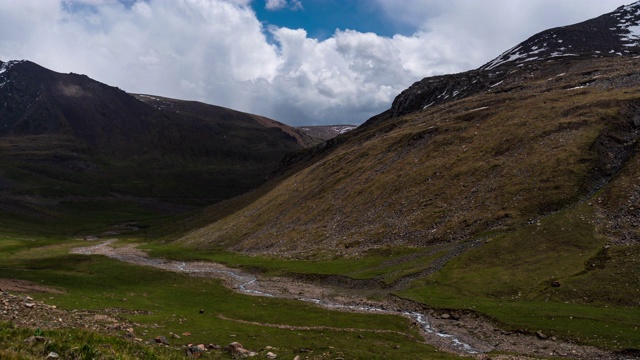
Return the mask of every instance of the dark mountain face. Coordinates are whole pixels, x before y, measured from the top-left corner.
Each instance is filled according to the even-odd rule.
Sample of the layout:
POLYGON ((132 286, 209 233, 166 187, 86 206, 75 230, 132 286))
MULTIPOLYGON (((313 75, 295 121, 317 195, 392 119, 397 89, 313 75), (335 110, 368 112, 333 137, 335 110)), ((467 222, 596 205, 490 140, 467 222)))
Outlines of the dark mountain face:
POLYGON ((0 188, 0 196, 11 197, 30 195, 66 198, 70 196, 94 197, 118 195, 159 199, 180 203, 201 204, 215 202, 244 192, 260 185, 276 167, 286 153, 316 144, 318 141, 288 126, 267 118, 201 103, 148 96, 133 96, 117 88, 100 83, 82 75, 56 73, 28 61, 0 62, 0 178, 6 186, 0 188))
MULTIPOLYGON (((64 134, 74 136, 93 148, 103 151, 110 147, 108 142, 148 134, 150 130, 150 119, 154 117, 153 110, 133 98, 123 91, 92 80, 85 76, 74 74, 60 74, 48 70, 28 61, 11 61, 2 65, 3 70, 0 74, 0 101, 3 105, 0 109, 0 135, 19 135, 64 134)), ((122 153, 130 153, 131 148, 122 141, 116 141, 122 153)))
POLYGON ((510 83, 514 87, 519 87, 517 77, 523 73, 534 72, 539 68, 541 62, 562 62, 570 60, 640 55, 640 1, 627 6, 623 6, 608 14, 573 25, 546 30, 529 38, 478 69, 457 74, 429 77, 415 83, 396 97, 390 109, 368 120, 365 124, 369 125, 425 109, 429 107, 457 100, 489 91, 495 91, 500 84, 504 92, 504 85, 510 83))

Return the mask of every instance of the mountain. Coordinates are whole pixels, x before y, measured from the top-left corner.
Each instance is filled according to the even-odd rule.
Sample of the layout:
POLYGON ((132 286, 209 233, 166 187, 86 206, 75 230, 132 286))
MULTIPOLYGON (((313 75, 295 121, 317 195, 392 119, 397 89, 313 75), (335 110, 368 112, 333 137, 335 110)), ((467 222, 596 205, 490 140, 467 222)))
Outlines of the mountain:
POLYGON ((374 117, 367 122, 369 124, 404 115, 429 107, 490 91, 496 91, 495 87, 505 82, 515 89, 520 85, 513 81, 514 77, 512 71, 519 69, 527 69, 529 65, 545 62, 561 62, 570 60, 633 56, 640 54, 640 1, 626 6, 622 6, 610 13, 577 24, 550 29, 539 33, 510 49, 478 69, 456 74, 429 77, 415 83, 396 97, 390 109, 374 117))
MULTIPOLYGON (((626 46, 630 53, 609 54, 610 43, 598 39, 621 36, 638 24, 639 2, 598 18, 576 25, 542 32, 524 43, 537 44, 551 34, 567 33, 602 24, 596 31, 586 33, 594 36, 593 44, 580 48, 579 56, 555 56, 556 50, 572 43, 558 41, 548 44, 546 53, 536 53, 538 59, 527 61, 493 61, 477 70, 422 79, 398 96, 389 110, 371 119, 357 129, 317 147, 288 156, 279 172, 284 175, 278 183, 266 189, 261 197, 245 198, 242 210, 220 219, 213 217, 209 225, 186 236, 182 241, 213 247, 223 246, 236 251, 296 258, 323 256, 359 256, 372 249, 399 246, 419 247, 460 242, 494 232, 513 231, 559 211, 563 211, 616 188, 620 172, 634 161, 640 118, 637 114, 640 86, 639 60, 633 56, 635 47, 626 46), (630 26, 623 29, 610 23, 612 19, 630 26)), ((616 210, 598 208, 602 217, 614 222, 616 210)), ((628 220, 622 233, 629 231, 634 220, 628 220)), ((605 226, 597 230, 608 233, 614 230, 605 226)))
POLYGON ((39 208, 44 203, 76 202, 80 199, 137 199, 142 202, 155 201, 169 204, 163 208, 183 209, 182 205, 205 205, 241 194, 262 184, 277 166, 285 154, 320 142, 299 131, 271 119, 206 104, 151 96, 133 95, 93 80, 84 75, 56 73, 29 61, 0 62, 0 195, 3 199, 2 209, 11 213, 32 214, 46 214, 48 210, 39 208))
POLYGON ((355 125, 329 125, 325 126, 308 126, 298 127, 299 130, 315 138, 321 139, 326 141, 353 130, 358 127, 355 125))
MULTIPOLYGON (((417 309, 428 308, 450 319, 454 312, 491 319, 491 331, 508 337, 502 340, 485 339, 497 349, 520 334, 530 334, 535 342, 555 338, 617 351, 610 359, 637 358, 640 350, 636 325, 640 316, 640 185, 640 150, 640 61, 631 45, 627 52, 609 54, 611 44, 598 40, 622 34, 619 28, 608 24, 603 33, 591 32, 594 43, 575 56, 554 56, 565 41, 552 43, 533 60, 526 56, 506 62, 504 55, 477 70, 422 79, 396 97, 391 108, 349 132, 317 146, 287 155, 272 180, 254 191, 220 203, 185 221, 173 244, 254 269, 327 285, 391 303, 404 302, 417 309)), ((621 17, 609 14, 591 21, 531 37, 526 43, 538 44, 545 34, 565 32, 621 17)), ((586 359, 602 357, 576 354, 566 350, 532 354, 586 359)), ((637 2, 614 12, 627 21, 640 6, 637 2)))
POLYGON ((628 56, 640 54, 640 1, 626 6, 622 6, 610 13, 577 24, 550 29, 537 34, 500 55, 479 69, 491 70, 504 64, 519 65, 535 60, 574 57, 589 57, 628 56))

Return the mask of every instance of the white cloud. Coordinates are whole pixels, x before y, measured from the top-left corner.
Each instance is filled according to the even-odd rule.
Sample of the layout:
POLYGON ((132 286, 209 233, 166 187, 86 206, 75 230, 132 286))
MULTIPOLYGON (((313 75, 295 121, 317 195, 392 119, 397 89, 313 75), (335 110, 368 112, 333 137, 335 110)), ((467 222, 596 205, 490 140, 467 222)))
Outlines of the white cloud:
MULTIPOLYGON (((128 1, 126 6, 114 0, 0 0, 0 60, 27 58, 56 71, 84 73, 95 79, 131 92, 140 92, 201 101, 268 116, 290 124, 357 123, 388 108, 394 97, 412 83, 426 76, 461 71, 477 67, 536 32, 549 27, 577 22, 614 9, 622 2, 614 0, 531 0, 526 2, 509 0, 478 1, 474 0, 375 0, 392 20, 414 25, 415 34, 387 37, 341 29, 323 42, 309 37, 306 31, 299 29, 275 28, 265 29, 251 8, 252 0, 164 0, 128 1), (70 10, 69 4, 86 6, 70 10), (267 34, 275 40, 275 44, 268 42, 267 34)), ((271 1, 271 5, 302 6, 300 1, 271 1)))
POLYGON ((287 5, 287 0, 267 0, 265 6, 266 9, 271 10, 279 10, 285 8, 287 5))
POLYGON ((265 4, 265 8, 272 11, 285 9, 286 8, 293 10, 302 10, 303 6, 301 0, 266 0, 265 4))

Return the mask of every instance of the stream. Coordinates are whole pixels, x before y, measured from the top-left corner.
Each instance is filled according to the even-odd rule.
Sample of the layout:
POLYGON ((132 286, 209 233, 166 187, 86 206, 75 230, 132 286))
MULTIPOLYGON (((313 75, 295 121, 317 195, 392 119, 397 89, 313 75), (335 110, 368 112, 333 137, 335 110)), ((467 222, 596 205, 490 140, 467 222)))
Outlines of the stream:
MULTIPOLYGON (((278 298, 293 298, 285 295, 262 290, 260 280, 256 277, 236 269, 230 269, 220 264, 208 262, 183 262, 149 258, 147 254, 131 245, 115 248, 110 246, 115 240, 109 240, 93 246, 76 248, 72 249, 70 253, 89 255, 102 255, 132 264, 149 266, 170 271, 186 273, 194 276, 213 277, 223 280, 227 285, 239 292, 251 295, 278 298)), ((399 315, 409 318, 419 325, 427 343, 434 344, 433 335, 441 340, 435 341, 437 346, 449 351, 471 355, 486 352, 474 347, 457 336, 441 331, 435 330, 431 325, 428 316, 420 312, 405 310, 390 310, 368 305, 350 305, 309 297, 292 297, 297 300, 315 304, 330 309, 370 313, 399 315)))

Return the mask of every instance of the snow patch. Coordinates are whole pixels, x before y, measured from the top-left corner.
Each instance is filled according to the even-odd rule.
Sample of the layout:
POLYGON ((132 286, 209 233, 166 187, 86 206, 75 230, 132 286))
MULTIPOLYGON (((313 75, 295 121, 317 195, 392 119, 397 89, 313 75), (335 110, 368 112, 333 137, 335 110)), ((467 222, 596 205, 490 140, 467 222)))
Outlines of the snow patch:
POLYGON ((470 112, 473 112, 482 110, 489 109, 489 107, 487 106, 478 108, 474 109, 468 111, 470 112))
POLYGON ((432 102, 428 104, 423 107, 423 109, 425 109, 433 105, 435 102, 432 102))

